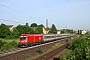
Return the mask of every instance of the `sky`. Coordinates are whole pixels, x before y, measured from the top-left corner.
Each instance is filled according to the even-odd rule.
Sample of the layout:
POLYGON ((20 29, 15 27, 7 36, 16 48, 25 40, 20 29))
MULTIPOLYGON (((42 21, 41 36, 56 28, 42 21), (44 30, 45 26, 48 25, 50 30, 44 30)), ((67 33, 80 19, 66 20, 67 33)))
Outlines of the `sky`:
POLYGON ((24 24, 27 23, 30 25, 33 23, 42 24, 46 27, 46 19, 48 19, 48 27, 51 27, 53 23, 59 31, 59 29, 61 29, 65 28, 72 29, 76 29, 74 30, 81 29, 90 30, 90 25, 89 27, 90 23, 90 0, 0 0, 0 19, 4 19, 2 20, 0 20, 0 24, 3 23, 7 25, 11 25, 9 24, 16 26, 20 24, 22 25, 26 25, 24 24), (9 22, 11 21, 16 21, 14 22, 9 22), (10 21, 5 21, 5 20, 9 20, 10 21))

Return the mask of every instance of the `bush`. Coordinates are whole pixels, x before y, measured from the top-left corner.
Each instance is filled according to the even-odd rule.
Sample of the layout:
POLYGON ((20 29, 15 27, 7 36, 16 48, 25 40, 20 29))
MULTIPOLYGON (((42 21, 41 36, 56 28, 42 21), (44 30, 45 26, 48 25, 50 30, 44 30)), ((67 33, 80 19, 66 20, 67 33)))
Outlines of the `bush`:
POLYGON ((36 53, 38 54, 42 54, 42 50, 40 49, 41 48, 37 49, 36 53))
POLYGON ((0 42, 0 50, 2 47, 6 42, 3 42, 1 39, 0 42))
POLYGON ((18 47, 18 45, 16 41, 13 41, 9 43, 12 47, 18 47))
POLYGON ((69 45, 69 50, 64 54, 66 55, 64 55, 59 59, 64 60, 90 60, 90 56, 89 58, 90 54, 89 56, 90 52, 90 35, 86 34, 87 35, 82 35, 79 37, 74 38, 72 43, 69 45))
POLYGON ((18 46, 17 42, 15 41, 10 42, 8 43, 1 40, 0 41, 0 51, 8 50, 11 49, 19 47, 18 46))
POLYGON ((66 37, 65 41, 68 42, 68 39, 66 37))

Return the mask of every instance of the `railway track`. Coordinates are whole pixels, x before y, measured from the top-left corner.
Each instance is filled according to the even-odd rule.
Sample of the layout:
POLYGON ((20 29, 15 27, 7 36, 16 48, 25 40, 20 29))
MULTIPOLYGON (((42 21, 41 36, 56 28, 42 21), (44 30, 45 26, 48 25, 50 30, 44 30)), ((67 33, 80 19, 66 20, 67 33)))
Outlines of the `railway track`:
POLYGON ((65 49, 70 43, 71 42, 68 42, 55 49, 42 55, 32 60, 48 60, 52 57, 59 53, 61 51, 65 49))
MULTIPOLYGON (((26 55, 29 54, 30 55, 34 55, 35 53, 32 54, 32 52, 37 52, 35 51, 39 48, 43 49, 43 48, 52 46, 61 41, 64 41, 62 40, 66 38, 63 38, 63 39, 56 41, 43 44, 38 45, 36 46, 25 48, 19 48, 11 50, 7 50, 7 51, 0 52, 0 60, 24 60, 26 55)), ((68 36, 67 38, 69 38, 68 36)), ((63 45, 63 47, 64 47, 64 46, 63 45)), ((52 56, 52 55, 51 54, 51 56, 52 56)))

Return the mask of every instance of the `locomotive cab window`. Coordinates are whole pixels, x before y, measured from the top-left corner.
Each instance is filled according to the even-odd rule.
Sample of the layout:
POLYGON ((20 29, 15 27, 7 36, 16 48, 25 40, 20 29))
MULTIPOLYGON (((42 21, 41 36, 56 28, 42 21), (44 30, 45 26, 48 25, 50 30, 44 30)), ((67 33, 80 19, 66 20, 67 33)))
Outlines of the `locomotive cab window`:
POLYGON ((20 40, 26 40, 26 36, 20 36, 20 40))

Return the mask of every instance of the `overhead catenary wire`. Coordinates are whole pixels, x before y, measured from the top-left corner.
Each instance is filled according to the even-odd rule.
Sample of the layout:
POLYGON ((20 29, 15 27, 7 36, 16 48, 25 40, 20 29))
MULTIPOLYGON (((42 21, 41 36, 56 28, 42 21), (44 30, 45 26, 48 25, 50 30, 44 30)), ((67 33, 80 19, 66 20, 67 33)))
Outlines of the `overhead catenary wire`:
POLYGON ((5 21, 17 23, 20 23, 25 24, 25 23, 13 21, 9 20, 1 19, 0 20, 5 21))
POLYGON ((40 20, 36 18, 28 15, 19 11, 9 7, 5 5, 0 3, 0 5, 7 8, 19 13, 31 18, 38 20, 40 20))

